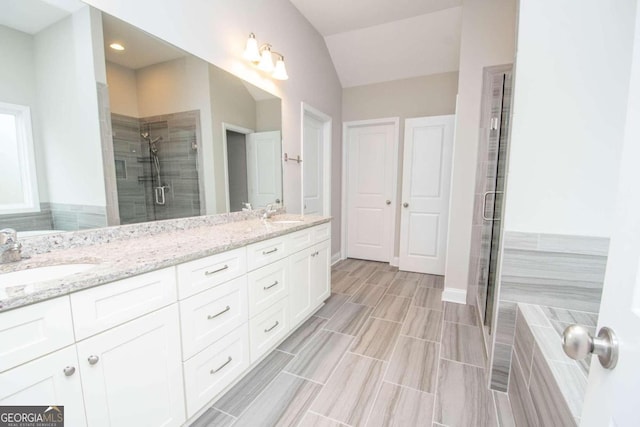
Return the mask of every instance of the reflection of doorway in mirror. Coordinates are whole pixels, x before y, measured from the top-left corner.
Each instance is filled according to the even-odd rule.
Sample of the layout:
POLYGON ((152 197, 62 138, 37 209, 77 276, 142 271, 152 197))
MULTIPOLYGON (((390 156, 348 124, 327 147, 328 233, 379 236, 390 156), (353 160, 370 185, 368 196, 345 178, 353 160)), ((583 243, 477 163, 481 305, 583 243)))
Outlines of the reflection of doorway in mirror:
POLYGON ((249 205, 255 209, 264 207, 270 204, 276 206, 282 205, 281 135, 279 131, 255 132, 250 129, 223 123, 224 146, 227 211, 232 212, 240 211, 249 205))
POLYGON ((311 215, 330 215, 330 159, 331 137, 331 118, 325 114, 303 103, 302 110, 303 114, 302 133, 303 145, 302 149, 303 201, 303 213, 311 215))

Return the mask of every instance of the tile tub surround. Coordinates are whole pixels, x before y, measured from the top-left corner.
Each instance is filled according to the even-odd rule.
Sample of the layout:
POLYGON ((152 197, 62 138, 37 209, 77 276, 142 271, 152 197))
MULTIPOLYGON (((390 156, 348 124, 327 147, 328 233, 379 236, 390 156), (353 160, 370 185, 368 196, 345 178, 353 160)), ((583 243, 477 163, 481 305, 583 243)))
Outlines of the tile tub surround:
MULTIPOLYGON (((410 276, 386 264, 348 259, 337 263, 332 270, 332 282, 344 282, 346 276, 352 278, 358 289, 345 289, 348 294, 334 293, 323 308, 302 325, 241 382, 231 388, 197 419, 192 421, 192 426, 328 426, 338 427, 361 426, 392 426, 405 427, 438 425, 449 427, 465 426, 482 427, 512 426, 513 417, 507 394, 488 391, 485 366, 473 366, 459 361, 464 356, 452 351, 449 361, 442 352, 443 343, 455 342, 459 337, 449 336, 442 323, 472 328, 478 337, 481 328, 466 316, 467 310, 449 303, 429 304, 430 308, 418 306, 423 303, 417 291, 412 297, 397 296, 390 285, 395 279, 416 280, 421 288, 433 284, 439 276, 420 275, 410 276), (370 306, 352 302, 354 295, 361 295, 372 286, 380 288, 385 295, 370 306)), ((466 345, 466 350, 483 356, 482 343, 466 345)))
POLYGON ((243 215, 227 215, 174 220, 138 225, 122 226, 84 232, 68 233, 24 239, 23 244, 30 247, 25 251, 34 255, 19 262, 0 265, 0 274, 40 267, 74 263, 88 263, 97 265, 84 272, 58 279, 17 286, 5 286, 0 291, 0 311, 11 309, 144 273, 212 255, 324 223, 329 222, 331 217, 282 215, 272 219, 301 219, 301 223, 279 224, 255 218, 256 213, 252 212, 253 219, 242 219, 243 215), (37 242, 49 243, 50 252, 32 254, 39 251, 28 250, 37 247, 37 242))
MULTIPOLYGON (((491 372, 491 385, 494 390, 506 391, 509 368, 512 363, 510 347, 513 347, 517 303, 533 304, 580 312, 597 313, 599 309, 608 251, 609 239, 596 237, 542 234, 505 231, 504 236, 499 300, 495 322, 495 339, 491 372)), ((569 323, 561 321, 555 321, 557 328, 561 327, 560 323, 569 323)))
POLYGON ((518 304, 517 312, 515 345, 513 349, 511 375, 508 392, 517 425, 559 425, 566 426, 579 425, 583 402, 586 390, 588 373, 582 365, 566 356, 561 348, 561 332, 552 323, 559 319, 581 321, 588 328, 594 328, 598 317, 593 314, 554 309, 526 304, 518 304))

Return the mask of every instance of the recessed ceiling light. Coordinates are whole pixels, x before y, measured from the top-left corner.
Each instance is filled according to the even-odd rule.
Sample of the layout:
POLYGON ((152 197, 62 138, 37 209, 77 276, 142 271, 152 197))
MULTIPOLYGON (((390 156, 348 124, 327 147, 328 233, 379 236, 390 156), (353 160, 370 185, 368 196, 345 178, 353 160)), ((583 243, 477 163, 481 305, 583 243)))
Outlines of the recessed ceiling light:
POLYGON ((125 49, 125 47, 119 43, 113 43, 109 45, 111 46, 110 47, 115 50, 120 51, 126 50, 125 49))

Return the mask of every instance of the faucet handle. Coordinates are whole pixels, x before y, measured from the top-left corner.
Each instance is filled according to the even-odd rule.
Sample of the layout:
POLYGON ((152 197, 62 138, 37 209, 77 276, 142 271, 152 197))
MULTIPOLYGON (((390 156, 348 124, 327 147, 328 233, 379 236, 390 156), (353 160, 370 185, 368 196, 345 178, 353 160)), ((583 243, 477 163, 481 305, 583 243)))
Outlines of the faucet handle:
POLYGON ((16 243, 18 239, 17 238, 17 234, 16 230, 10 228, 7 228, 0 230, 0 244, 7 244, 16 243))

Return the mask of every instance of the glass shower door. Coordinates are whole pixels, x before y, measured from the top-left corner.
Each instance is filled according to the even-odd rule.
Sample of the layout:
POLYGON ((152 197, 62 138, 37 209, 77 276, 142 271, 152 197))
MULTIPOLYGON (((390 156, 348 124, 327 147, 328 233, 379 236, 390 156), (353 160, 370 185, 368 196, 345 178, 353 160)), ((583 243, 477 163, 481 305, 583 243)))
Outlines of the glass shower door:
POLYGON ((492 115, 491 130, 494 134, 492 139, 494 143, 489 152, 488 173, 488 191, 484 193, 483 208, 483 218, 486 222, 486 234, 485 238, 488 242, 487 286, 484 322, 491 334, 493 319, 493 312, 498 275, 497 273, 502 223, 507 157, 507 149, 509 133, 510 117, 512 74, 508 72, 501 75, 501 82, 495 90, 497 111, 492 115))

